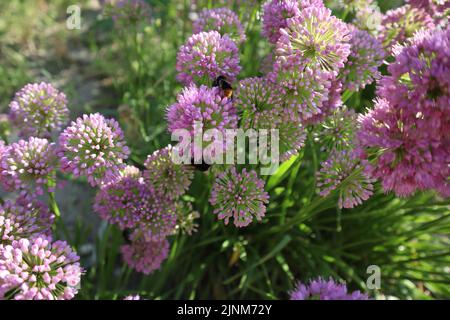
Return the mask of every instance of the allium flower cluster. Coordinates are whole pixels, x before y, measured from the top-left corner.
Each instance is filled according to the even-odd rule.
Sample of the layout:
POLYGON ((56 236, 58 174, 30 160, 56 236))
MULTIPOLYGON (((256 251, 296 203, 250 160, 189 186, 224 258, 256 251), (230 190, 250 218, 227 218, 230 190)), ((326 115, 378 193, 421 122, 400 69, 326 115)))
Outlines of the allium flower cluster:
POLYGON ((345 89, 356 91, 363 88, 381 76, 381 75, 377 68, 382 64, 385 54, 380 42, 366 31, 355 29, 352 30, 350 43, 351 45, 351 52, 345 65, 340 73, 340 77, 345 89))
POLYGON ((175 204, 161 192, 146 184, 142 178, 138 178, 131 176, 124 176, 102 187, 98 192, 95 199, 94 207, 94 211, 98 213, 102 219, 104 219, 110 223, 116 224, 122 229, 134 229, 147 240, 158 241, 169 235, 174 231, 176 224, 176 213, 175 204))
POLYGON ((261 146, 263 145, 267 145, 266 153, 272 156, 271 152, 273 135, 272 135, 271 130, 278 130, 278 136, 279 142, 278 146, 279 160, 282 162, 289 159, 292 156, 298 154, 299 150, 303 147, 306 136, 303 125, 299 121, 292 118, 287 110, 283 109, 274 109, 255 113, 251 120, 243 123, 243 129, 253 129, 258 130, 258 140, 264 139, 265 143, 259 144, 261 150, 263 150, 261 146))
POLYGON ((322 0, 267 0, 263 6, 263 12, 262 21, 263 19, 262 33, 268 40, 271 44, 276 44, 280 36, 280 29, 285 28, 289 19, 298 16, 302 10, 310 6, 323 7, 324 5, 322 0))
POLYGON ((186 165, 173 163, 172 157, 173 147, 170 145, 162 149, 156 151, 151 155, 148 156, 144 164, 146 168, 144 172, 144 178, 147 184, 151 185, 154 189, 158 190, 171 199, 175 199, 186 193, 190 186, 193 175, 193 171, 191 167, 186 165))
POLYGON ((140 202, 141 212, 141 217, 136 230, 136 234, 137 234, 146 241, 161 241, 166 237, 172 234, 175 230, 177 221, 176 206, 172 199, 168 199, 161 193, 152 190, 152 191, 146 193, 140 202))
POLYGON ((395 44, 403 44, 407 39, 412 37, 416 32, 422 29, 433 29, 435 26, 432 18, 425 10, 412 7, 409 5, 405 5, 399 8, 389 10, 383 18, 380 33, 380 40, 386 50, 392 51, 395 44))
POLYGON ((55 144, 45 139, 31 137, 27 140, 22 140, 7 147, 4 150, 1 162, 0 174, 2 183, 7 190, 18 190, 29 191, 33 190, 38 194, 42 194, 44 190, 53 191, 55 184, 55 171, 57 163, 56 150, 55 144))
POLYGON ((45 204, 39 201, 26 197, 20 197, 14 202, 8 200, 0 206, 0 245, 5 245, 10 244, 15 240, 19 240, 22 238, 32 239, 38 236, 51 236, 51 228, 54 220, 54 216, 45 204))
POLYGON ((143 179, 132 177, 134 176, 123 176, 123 177, 105 185, 98 192, 96 196, 93 208, 95 212, 99 214, 101 218, 113 224, 117 224, 122 229, 135 227, 141 219, 144 209, 142 199, 145 198, 149 188, 144 184, 143 179))
POLYGON ((219 32, 222 36, 227 35, 232 39, 238 44, 244 42, 246 38, 244 29, 237 15, 231 10, 229 8, 223 7, 224 8, 207 9, 203 9, 198 18, 193 24, 193 33, 199 33, 205 31, 205 32, 214 30, 219 32))
POLYGON ((128 177, 139 178, 142 176, 141 171, 137 167, 130 165, 126 165, 124 169, 120 173, 122 177, 128 177))
POLYGON ((68 121, 69 112, 67 108, 67 100, 65 94, 59 91, 48 83, 41 82, 41 83, 28 84, 16 93, 14 100, 10 104, 10 110, 9 117, 12 123, 20 129, 19 135, 24 138, 33 137, 49 138, 52 132, 59 132, 68 121))
POLYGON ((234 166, 217 175, 211 194, 209 201, 214 207, 214 213, 218 215, 218 218, 228 224, 230 219, 233 219, 235 227, 244 227, 248 225, 255 219, 259 222, 264 217, 269 197, 268 193, 264 189, 264 181, 259 178, 255 171, 248 171, 244 168, 240 174, 234 166))
POLYGON ((444 28, 448 26, 449 19, 450 15, 450 2, 446 0, 406 0, 407 3, 413 7, 424 9, 434 20, 436 25, 444 28))
POLYGON ((276 47, 277 63, 287 66, 305 67, 337 74, 337 71, 344 66, 344 63, 350 53, 350 31, 345 23, 332 15, 330 10, 322 6, 310 6, 301 11, 299 15, 288 20, 286 28, 280 29, 281 35, 277 42, 276 47))
POLYGON ((338 204, 339 208, 352 208, 367 200, 373 193, 373 184, 374 180, 369 177, 362 169, 357 158, 353 154, 347 150, 335 151, 330 153, 329 159, 322 163, 320 171, 317 174, 317 186, 320 190, 320 195, 324 197, 328 195, 334 190, 339 188, 339 197, 338 204))
POLYGON ((0 245, 0 299, 31 300, 63 300, 72 299, 78 291, 82 270, 78 262, 79 258, 72 250, 66 242, 58 241, 52 243, 44 237, 38 237, 32 240, 22 239, 13 241, 10 245, 0 245))
MULTIPOLYGON (((448 136, 442 136, 439 129, 442 119, 423 117, 416 118, 415 114, 410 113, 406 110, 392 105, 386 99, 380 99, 375 103, 375 108, 359 118, 360 128, 358 135, 359 144, 368 152, 381 152, 375 165, 368 164, 367 168, 371 176, 381 180, 385 192, 393 191, 399 196, 404 197, 409 196, 418 190, 434 189, 438 190, 444 195, 449 195, 449 185, 447 180, 450 173, 448 165, 449 154, 448 145, 448 136)), ((446 125, 448 131, 449 124, 448 119, 446 125)))
POLYGON ((284 103, 282 93, 283 95, 282 89, 276 84, 265 78, 257 77, 253 78, 247 78, 240 81, 236 88, 233 98, 233 103, 240 117, 244 121, 252 121, 255 114, 267 110, 280 109, 284 103))
POLYGON ((450 151, 448 147, 450 142, 450 114, 448 106, 450 87, 448 75, 450 71, 450 29, 443 31, 438 30, 420 33, 412 40, 410 45, 402 49, 388 69, 391 75, 381 79, 378 94, 383 98, 377 101, 374 109, 360 118, 361 128, 358 136, 361 146, 368 152, 382 152, 374 166, 369 166, 374 177, 381 179, 385 191, 393 191, 400 196, 409 196, 417 190, 435 189, 445 196, 450 194, 450 187, 448 182, 450 151))
POLYGON ((304 284, 299 282, 295 290, 290 293, 290 299, 293 300, 367 300, 369 299, 367 295, 360 292, 361 291, 356 291, 349 293, 347 288, 345 284, 336 283, 331 277, 328 281, 321 278, 317 279, 311 280, 308 284, 304 284))
POLYGON ((205 86, 195 87, 197 86, 191 86, 184 89, 182 93, 178 95, 177 102, 169 107, 167 111, 168 129, 172 134, 178 129, 184 129, 190 131, 192 138, 196 130, 203 130, 203 132, 209 129, 215 129, 221 132, 225 138, 225 129, 233 129, 237 127, 237 114, 232 102, 229 98, 221 98, 220 89, 216 88, 209 88, 205 86))
POLYGON ((180 49, 177 55, 177 59, 176 68, 178 72, 177 80, 186 85, 194 83, 198 85, 209 85, 220 75, 225 76, 230 82, 234 81, 241 69, 239 65, 239 54, 238 49, 234 41, 227 35, 222 35, 217 31, 210 31, 208 32, 202 32, 192 35, 180 49))
MULTIPOLYGON (((320 108, 320 113, 316 113, 303 122, 306 124, 316 124, 320 123, 328 116, 336 112, 336 110, 342 106, 343 104, 341 97, 343 87, 341 79, 333 77, 329 85, 327 99, 323 101, 323 102, 320 108)), ((324 86, 328 87, 328 83, 324 81, 324 86)))
POLYGON ((280 36, 280 29, 287 27, 287 20, 294 17, 299 15, 300 11, 297 0, 268 0, 263 6, 263 27, 262 34, 267 38, 269 42, 275 44, 278 40, 280 36))
POLYGON ((327 150, 332 150, 334 149, 338 150, 349 149, 354 146, 355 130, 356 129, 355 125, 357 122, 357 114, 353 109, 349 109, 345 106, 341 106, 337 108, 320 123, 321 130, 315 133, 315 141, 319 142, 324 145, 327 150))
POLYGON ((146 241, 141 238, 138 238, 133 240, 131 244, 123 245, 121 248, 123 258, 129 266, 137 271, 147 275, 160 268, 163 261, 167 258, 169 250, 169 243, 167 239, 163 239, 159 241, 146 241))
POLYGON ((123 160, 127 158, 129 153, 128 147, 125 144, 124 135, 117 122, 112 119, 105 119, 101 114, 97 114, 84 115, 71 123, 61 134, 59 138, 59 143, 60 147, 58 152, 61 164, 61 169, 63 172, 70 173, 77 177, 82 176, 86 176, 90 184, 94 186, 109 182, 117 178, 121 169, 124 167, 123 160))
POLYGON ((291 65, 288 69, 279 64, 274 64, 274 71, 269 74, 268 79, 277 84, 281 90, 281 94, 284 100, 286 110, 290 115, 293 120, 304 121, 320 117, 324 114, 329 96, 332 83, 329 73, 323 72, 319 70, 307 67, 303 70, 291 65))
POLYGON ((177 232, 179 231, 183 234, 191 235, 196 232, 197 232, 198 224, 196 221, 200 216, 199 212, 193 210, 192 204, 189 202, 178 201, 176 204, 177 223, 174 231, 177 232))
POLYGON ((436 112, 442 111, 441 117, 448 118, 448 110, 450 95, 450 80, 449 76, 450 68, 450 54, 448 49, 450 45, 450 28, 444 31, 428 31, 420 32, 413 38, 408 45, 400 49, 395 58, 395 62, 391 63, 388 68, 390 75, 383 77, 380 82, 379 95, 387 99, 391 102, 410 112, 420 112, 429 116, 436 112))
POLYGON ((174 233, 177 225, 177 219, 179 212, 178 202, 173 203, 173 199, 166 195, 167 190, 160 189, 156 190, 154 185, 146 184, 138 169, 132 166, 127 166, 121 173, 121 177, 101 187, 95 198, 94 209, 101 217, 110 223, 117 224, 120 229, 132 230, 131 243, 123 246, 121 250, 125 261, 133 268, 140 272, 147 274, 158 268, 167 255, 168 249, 168 244, 166 237, 174 233))

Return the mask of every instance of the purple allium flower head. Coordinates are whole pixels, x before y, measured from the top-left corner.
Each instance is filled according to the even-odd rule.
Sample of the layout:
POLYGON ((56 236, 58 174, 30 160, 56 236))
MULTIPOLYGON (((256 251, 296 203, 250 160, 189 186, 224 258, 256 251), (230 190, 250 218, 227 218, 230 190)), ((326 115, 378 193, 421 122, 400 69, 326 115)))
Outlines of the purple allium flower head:
POLYGON ((197 232, 198 226, 196 219, 200 217, 199 212, 193 210, 192 204, 189 202, 179 201, 175 203, 176 207, 177 222, 174 232, 180 232, 183 234, 191 235, 196 232, 197 232))
POLYGON ((311 6, 324 7, 322 0, 269 0, 264 3, 262 21, 263 19, 262 33, 268 40, 271 44, 276 44, 280 36, 280 29, 287 26, 288 19, 298 16, 303 9, 311 6))
POLYGON ((332 74, 307 67, 303 71, 293 65, 288 68, 276 63, 274 66, 274 71, 267 76, 273 83, 277 83, 279 88, 281 88, 286 110, 294 120, 303 121, 320 116, 324 113, 323 109, 329 97, 332 81, 332 74))
MULTIPOLYGON (((205 86, 195 87, 197 86, 191 86, 184 89, 182 93, 178 95, 177 102, 169 107, 167 111, 168 127, 169 131, 174 134, 177 129, 183 129, 188 130, 191 134, 192 139, 196 129, 205 131, 209 129, 216 129, 225 136, 225 129, 233 129, 237 127, 237 122, 238 118, 232 102, 229 98, 222 98, 220 94, 220 89, 216 88, 209 88, 205 86)), ((210 143, 205 142, 204 148, 210 143)))
MULTIPOLYGON (((240 116, 242 126, 244 130, 253 129, 257 130, 262 129, 268 130, 266 134, 270 134, 270 129, 277 129, 279 136, 279 145, 280 161, 286 160, 298 152, 303 145, 305 137, 304 129, 298 120, 290 116, 290 112, 284 108, 284 90, 275 83, 266 78, 248 78, 241 80, 234 96, 233 102, 240 116)), ((267 149, 271 150, 271 137, 265 135, 268 143, 267 149)), ((260 139, 263 132, 259 132, 260 139)))
POLYGON ((391 51, 396 44, 403 44, 407 39, 412 37, 415 33, 421 29, 433 29, 435 26, 433 20, 425 10, 412 7, 409 5, 405 5, 401 7, 387 11, 383 18, 380 33, 380 41, 385 49, 391 51))
POLYGON ((339 197, 338 204, 339 208, 352 208, 367 200, 373 193, 373 184, 374 180, 368 177, 366 173, 362 171, 359 161, 350 151, 345 150, 331 152, 328 159, 321 164, 321 168, 317 175, 317 186, 320 190, 320 195, 324 197, 330 194, 334 190, 339 188, 339 197))
POLYGON ((104 15, 112 18, 117 28, 126 28, 137 25, 141 23, 145 24, 149 22, 151 18, 151 8, 145 0, 106 0, 104 4, 104 15))
POLYGON ((240 81, 233 95, 233 103, 240 117, 244 121, 246 119, 250 119, 258 112, 276 109, 280 109, 283 104, 283 90, 275 83, 265 78, 257 77, 253 78, 247 78, 240 81))
POLYGON ((0 245, 5 245, 10 244, 15 240, 23 238, 31 239, 42 235, 47 236, 51 236, 51 227, 54 220, 54 216, 45 204, 37 200, 27 197, 20 197, 14 202, 8 200, 0 206, 0 245))
POLYGON ((21 140, 7 147, 1 160, 1 180, 4 186, 8 190, 19 190, 28 191, 33 190, 38 194, 42 194, 44 190, 52 191, 55 186, 55 171, 57 163, 56 150, 55 144, 43 139, 31 137, 27 140, 21 140))
POLYGON ((238 49, 234 41, 227 35, 222 36, 218 31, 210 31, 208 32, 202 32, 192 35, 180 49, 177 55, 177 59, 176 68, 178 72, 177 80, 186 85, 194 83, 198 85, 210 85, 218 76, 222 75, 232 82, 235 80, 241 69, 239 65, 239 54, 238 49))
POLYGON ((32 240, 22 239, 13 241, 10 245, 0 245, 0 299, 31 300, 66 300, 71 299, 77 294, 81 276, 83 271, 79 264, 79 258, 77 255, 66 242, 58 241, 52 243, 47 239, 43 237, 38 237, 32 240))
POLYGON ((445 6, 449 7, 450 5, 444 0, 406 0, 406 4, 407 3, 414 7, 419 8, 427 9, 427 12, 429 9, 431 13, 434 7, 435 8, 440 5, 444 7, 445 6))
POLYGON ((86 176, 90 184, 94 186, 111 181, 117 178, 121 169, 124 167, 123 160, 127 158, 129 153, 128 147, 125 144, 124 135, 117 122, 112 119, 106 119, 99 113, 84 115, 71 123, 61 134, 59 138, 60 147, 58 153, 60 159, 62 172, 71 173, 75 176, 86 176))
POLYGON ((287 27, 287 19, 295 17, 300 14, 300 11, 297 0, 268 0, 263 6, 263 26, 262 33, 268 40, 270 42, 274 44, 277 42, 280 36, 280 29, 287 27))
POLYGON ((355 135, 356 132, 355 123, 357 123, 357 114, 353 109, 349 109, 345 106, 340 106, 332 111, 328 116, 324 118, 322 122, 320 123, 321 129, 315 136, 315 141, 322 143, 327 150, 334 150, 332 149, 340 150, 353 148, 355 135))
POLYGON ((162 239, 159 241, 146 241, 139 237, 132 240, 131 244, 123 245, 121 248, 123 258, 129 266, 137 271, 147 275, 160 268, 163 261, 167 258, 169 250, 169 243, 167 239, 162 239))
POLYGON ((286 28, 280 29, 281 35, 277 42, 276 47, 277 63, 289 66, 293 65, 299 68, 307 66, 311 68, 333 73, 336 74, 339 69, 343 67, 348 55, 350 54, 350 31, 345 23, 332 15, 330 10, 322 6, 311 6, 302 10, 299 15, 288 20, 286 28))
POLYGON ((343 87, 341 79, 336 77, 332 77, 329 84, 328 93, 327 99, 323 101, 323 102, 320 108, 320 112, 313 115, 307 119, 303 121, 305 125, 312 124, 314 125, 320 123, 328 116, 332 114, 339 108, 343 105, 341 97, 343 87))
POLYGON ((101 187, 96 196, 94 206, 94 211, 98 213, 102 219, 104 219, 110 223, 116 224, 122 229, 131 228, 135 228, 139 229, 139 234, 149 240, 155 241, 160 240, 174 231, 176 223, 175 205, 162 192, 162 190, 155 190, 153 186, 146 185, 142 177, 130 176, 123 176, 101 187))
POLYGON ((399 49, 394 62, 389 65, 388 70, 391 75, 384 77, 380 82, 378 93, 381 97, 388 99, 391 102, 412 113, 420 112, 429 116, 433 113, 438 112, 442 112, 441 117, 448 119, 449 115, 448 109, 450 98, 450 53, 449 49, 450 45, 450 27, 445 31, 439 31, 441 30, 420 32, 411 40, 409 45, 399 49))
POLYGON ((442 27, 448 26, 449 19, 450 15, 450 2, 447 0, 407 0, 406 2, 413 7, 422 9, 426 11, 431 17, 433 17, 436 24, 442 27))
POLYGON ((166 147, 156 151, 152 154, 148 156, 144 164, 146 168, 143 175, 146 183, 154 187, 155 189, 160 191, 169 198, 176 199, 185 194, 189 187, 193 178, 193 171, 190 165, 177 164, 173 162, 172 157, 173 147, 169 145, 166 147))
POLYGON ((93 208, 95 212, 99 214, 101 218, 113 224, 117 224, 122 229, 135 227, 142 217, 143 211, 145 208, 143 205, 143 198, 145 198, 148 191, 147 187, 144 183, 142 178, 138 178, 131 176, 124 176, 104 186, 99 190, 96 196, 93 208))
POLYGON ((344 67, 340 72, 340 77, 345 89, 353 91, 357 91, 364 88, 368 84, 379 78, 381 75, 377 68, 382 64, 385 54, 380 42, 366 31, 360 30, 354 28, 351 34, 351 38, 350 42, 351 46, 351 52, 344 67))
MULTIPOLYGON (((258 139, 263 139, 267 145, 266 153, 271 156, 272 141, 273 137, 271 131, 273 129, 278 130, 278 134, 279 144, 278 143, 279 160, 283 161, 287 160, 298 153, 304 146, 304 142, 306 138, 306 134, 303 125, 297 120, 292 118, 287 110, 280 108, 256 112, 251 118, 244 120, 242 125, 244 130, 253 129, 258 130, 258 139), (265 132, 260 130, 267 130, 265 132)), ((262 147, 265 144, 258 144, 261 151, 262 147)))
POLYGON ((442 136, 441 124, 443 120, 439 118, 439 112, 431 117, 424 117, 416 113, 410 112, 396 105, 392 105, 385 99, 376 100, 375 108, 359 118, 360 128, 358 135, 358 144, 365 152, 362 157, 366 156, 366 152, 381 152, 375 164, 367 164, 367 170, 373 178, 380 179, 386 192, 393 191, 399 196, 409 196, 418 190, 435 189, 447 196, 449 189, 448 177, 450 173, 448 162, 449 156, 448 119, 446 126, 448 135, 442 136))
POLYGON ((269 195, 264 189, 264 181, 259 178, 254 170, 249 172, 244 168, 241 173, 237 172, 235 167, 231 167, 218 175, 212 189, 211 195, 209 201, 214 207, 214 213, 217 214, 219 219, 223 219, 226 225, 232 218, 236 227, 244 227, 248 225, 255 219, 260 222, 266 211, 266 205, 269 200, 269 195))
POLYGON ((38 83, 28 84, 16 93, 14 100, 10 104, 10 110, 9 117, 12 123, 20 129, 19 134, 22 138, 27 138, 31 136, 45 138, 50 138, 52 131, 59 132, 64 125, 68 122, 69 111, 67 108, 67 100, 65 95, 48 83, 38 83))
POLYGON ((176 203, 161 192, 146 184, 147 189, 140 200, 138 206, 140 219, 137 225, 136 224, 135 236, 143 239, 146 241, 160 241, 169 235, 173 234, 176 227, 177 220, 176 203))
POLYGON ((290 293, 290 299, 293 300, 368 300, 368 296, 357 291, 349 294, 345 284, 341 284, 337 283, 331 278, 327 281, 321 278, 317 278, 319 279, 312 280, 306 285, 302 283, 298 282, 296 289, 290 293))
POLYGON ((440 30, 420 32, 410 41, 408 46, 399 49, 394 62, 387 68, 392 75, 383 77, 377 93, 386 100, 380 100, 373 111, 361 119, 363 126, 360 133, 360 140, 365 148, 373 148, 386 150, 380 158, 375 168, 375 175, 382 179, 385 191, 394 190, 397 195, 408 196, 417 190, 436 189, 445 196, 450 193, 450 187, 447 179, 449 175, 450 143, 450 113, 448 108, 450 99, 450 80, 448 76, 450 72, 450 27, 446 30, 440 30))
POLYGON ((328 98, 323 104, 321 110, 322 108, 322 114, 327 115, 328 115, 335 111, 335 110, 343 105, 341 98, 343 87, 341 80, 336 78, 332 78, 329 90, 328 98))
POLYGON ((205 31, 205 32, 214 30, 219 32, 222 36, 227 35, 239 44, 245 41, 246 38, 244 29, 237 15, 231 10, 229 8, 223 7, 224 8, 207 9, 203 9, 199 15, 198 19, 193 23, 193 33, 199 33, 205 31))
POLYGON ((127 177, 140 178, 142 175, 139 169, 139 168, 136 167, 131 165, 126 165, 124 169, 121 172, 121 176, 123 177, 127 177))

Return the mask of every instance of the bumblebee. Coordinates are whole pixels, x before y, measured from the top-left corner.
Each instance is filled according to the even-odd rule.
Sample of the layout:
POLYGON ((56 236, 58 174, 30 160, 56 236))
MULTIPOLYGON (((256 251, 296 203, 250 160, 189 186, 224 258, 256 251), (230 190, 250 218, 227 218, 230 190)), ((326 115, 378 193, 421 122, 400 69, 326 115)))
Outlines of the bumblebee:
POLYGON ((213 81, 212 86, 220 88, 222 92, 222 96, 225 98, 233 99, 233 89, 231 85, 227 80, 225 76, 221 75, 220 75, 213 81))

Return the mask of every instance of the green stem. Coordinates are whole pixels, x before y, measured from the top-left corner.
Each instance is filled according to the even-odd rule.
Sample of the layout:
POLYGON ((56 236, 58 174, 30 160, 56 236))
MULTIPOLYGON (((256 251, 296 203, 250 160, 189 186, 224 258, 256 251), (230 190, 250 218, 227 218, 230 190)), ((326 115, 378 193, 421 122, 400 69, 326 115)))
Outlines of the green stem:
POLYGON ((282 225, 285 223, 286 219, 287 210, 289 205, 293 189, 293 185, 295 181, 299 171, 302 161, 299 161, 294 167, 292 171, 289 179, 285 196, 284 200, 282 204, 282 213, 280 217, 280 224, 282 225))
POLYGON ((59 208, 56 201, 55 194, 54 192, 49 192, 49 206, 52 211, 55 215, 58 220, 60 219, 61 215, 59 208))
POLYGON ((49 202, 49 206, 52 212, 54 213, 55 217, 54 229, 57 229, 54 231, 57 231, 59 227, 60 228, 66 240, 70 242, 70 236, 67 228, 61 217, 61 213, 55 197, 55 192, 49 192, 48 194, 49 202))
POLYGON ((344 104, 353 96, 354 92, 349 90, 345 90, 343 94, 342 95, 342 101, 344 104))
POLYGON ((342 15, 341 20, 345 21, 346 18, 350 12, 350 9, 347 7, 342 15))

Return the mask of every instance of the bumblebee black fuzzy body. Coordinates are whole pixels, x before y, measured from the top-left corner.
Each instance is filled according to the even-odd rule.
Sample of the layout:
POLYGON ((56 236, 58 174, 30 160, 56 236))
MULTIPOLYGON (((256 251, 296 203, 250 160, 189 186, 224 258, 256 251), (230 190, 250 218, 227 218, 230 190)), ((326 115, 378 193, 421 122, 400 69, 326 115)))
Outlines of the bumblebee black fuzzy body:
POLYGON ((233 97, 233 89, 231 85, 227 80, 225 76, 220 75, 213 81, 212 85, 213 87, 217 87, 221 89, 222 95, 223 98, 227 98, 232 99, 233 97))

